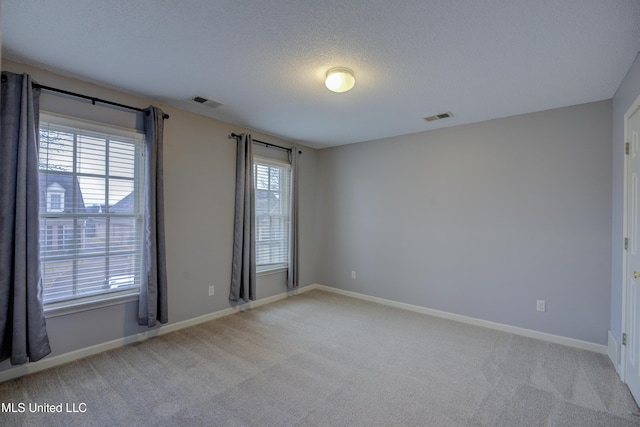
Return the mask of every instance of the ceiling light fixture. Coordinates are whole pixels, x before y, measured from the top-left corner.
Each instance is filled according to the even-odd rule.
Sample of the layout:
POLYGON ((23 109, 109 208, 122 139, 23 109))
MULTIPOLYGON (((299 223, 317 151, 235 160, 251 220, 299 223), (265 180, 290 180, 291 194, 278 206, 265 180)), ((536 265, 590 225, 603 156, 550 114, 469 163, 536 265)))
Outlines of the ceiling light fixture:
POLYGON ((344 68, 331 68, 327 73, 325 83, 326 87, 330 90, 334 92, 340 93, 345 92, 350 90, 354 87, 355 83, 355 79, 353 73, 350 69, 344 68))

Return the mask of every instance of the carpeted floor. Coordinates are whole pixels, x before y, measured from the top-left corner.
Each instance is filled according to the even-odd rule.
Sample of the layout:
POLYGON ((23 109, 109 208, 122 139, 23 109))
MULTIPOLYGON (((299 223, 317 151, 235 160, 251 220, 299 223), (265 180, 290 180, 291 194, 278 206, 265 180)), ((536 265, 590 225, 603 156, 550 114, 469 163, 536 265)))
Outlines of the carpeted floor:
POLYGON ((606 356, 524 337, 419 314, 314 289, 294 297, 104 353, 0 385, 0 400, 5 410, 11 402, 16 412, 0 412, 0 426, 129 426, 544 426, 639 426, 640 418, 630 414, 639 410, 625 385, 621 382, 606 356), (47 404, 64 412, 31 412, 35 404, 47 404))

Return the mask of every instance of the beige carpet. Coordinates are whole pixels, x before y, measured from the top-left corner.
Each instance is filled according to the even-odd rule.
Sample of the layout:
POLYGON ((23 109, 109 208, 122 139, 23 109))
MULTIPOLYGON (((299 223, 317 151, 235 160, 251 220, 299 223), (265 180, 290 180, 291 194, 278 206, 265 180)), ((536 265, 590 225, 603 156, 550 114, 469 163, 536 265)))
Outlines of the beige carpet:
POLYGON ((640 418, 630 415, 637 407, 626 386, 622 384, 606 356, 484 328, 467 325, 316 290, 284 300, 85 359, 16 380, 0 384, 0 403, 14 403, 17 411, 23 403, 25 412, 0 412, 1 426, 109 426, 113 425, 158 426, 594 426, 640 426, 640 418), (29 406, 39 403, 83 412, 31 412, 29 406))

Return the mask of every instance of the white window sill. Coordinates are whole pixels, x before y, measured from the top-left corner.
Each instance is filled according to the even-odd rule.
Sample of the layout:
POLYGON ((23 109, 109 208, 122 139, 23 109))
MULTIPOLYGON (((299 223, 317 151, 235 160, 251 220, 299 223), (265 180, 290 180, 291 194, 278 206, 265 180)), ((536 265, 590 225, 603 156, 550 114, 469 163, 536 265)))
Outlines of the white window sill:
MULTIPOLYGON (((133 293, 119 294, 107 296, 104 295, 97 297, 55 303, 45 304, 44 308, 45 318, 51 318, 101 308, 133 301, 138 301, 139 297, 139 292, 133 293)), ((266 266, 258 267, 256 274, 258 277, 288 272, 288 266, 284 265, 276 265, 274 266, 266 266)))
POLYGON ((86 311, 125 303, 133 301, 138 301, 139 297, 139 292, 137 291, 134 293, 129 292, 110 295, 102 295, 97 297, 47 304, 44 307, 45 318, 50 318, 86 311))

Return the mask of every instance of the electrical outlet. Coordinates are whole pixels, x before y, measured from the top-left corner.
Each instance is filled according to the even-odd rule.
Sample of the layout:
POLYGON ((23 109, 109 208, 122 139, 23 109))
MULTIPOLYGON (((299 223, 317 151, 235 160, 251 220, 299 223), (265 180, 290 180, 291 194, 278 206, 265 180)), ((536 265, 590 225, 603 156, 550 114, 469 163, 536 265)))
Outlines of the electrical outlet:
POLYGON ((357 272, 353 271, 351 273, 351 278, 354 279, 356 278, 356 273, 357 272))
POLYGON ((543 300, 537 300, 536 306, 536 310, 540 312, 546 312, 546 302, 543 300))
POLYGON ((213 296, 214 294, 214 286, 212 285, 210 286, 209 286, 208 290, 208 294, 209 296, 213 296))

